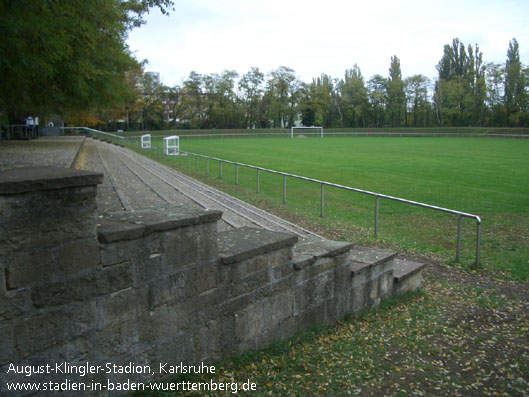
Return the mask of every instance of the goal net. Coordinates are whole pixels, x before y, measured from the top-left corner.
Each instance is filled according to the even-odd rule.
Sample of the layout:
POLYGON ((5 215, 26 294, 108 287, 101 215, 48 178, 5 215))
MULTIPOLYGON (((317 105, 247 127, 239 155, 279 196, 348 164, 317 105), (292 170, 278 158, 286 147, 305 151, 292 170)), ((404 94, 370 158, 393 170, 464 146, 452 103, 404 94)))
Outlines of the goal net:
POLYGON ((324 134, 323 129, 323 127, 311 126, 309 127, 291 127, 291 138, 294 138, 295 136, 304 135, 312 135, 316 137, 323 138, 324 134))

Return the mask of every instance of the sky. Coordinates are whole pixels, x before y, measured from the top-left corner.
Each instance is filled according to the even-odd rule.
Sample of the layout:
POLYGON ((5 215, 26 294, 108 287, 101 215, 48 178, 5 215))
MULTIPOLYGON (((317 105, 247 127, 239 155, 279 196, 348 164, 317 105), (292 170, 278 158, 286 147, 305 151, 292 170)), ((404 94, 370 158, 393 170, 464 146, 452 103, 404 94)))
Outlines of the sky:
POLYGON ((529 63, 529 1, 525 0, 434 0, 395 0, 391 1, 367 0, 174 0, 175 6, 168 17, 153 9, 145 18, 146 24, 130 32, 127 44, 138 60, 148 59, 145 71, 159 72, 163 83, 168 86, 181 85, 192 70, 202 74, 220 73, 226 70, 235 70, 241 76, 257 66, 265 75, 280 66, 291 67, 301 81, 308 82, 324 73, 334 78, 343 78, 345 70, 357 63, 366 81, 377 73, 387 78, 391 56, 396 55, 400 60, 403 78, 419 73, 433 79, 437 76, 436 66, 443 54, 443 47, 457 37, 467 46, 478 44, 485 62, 505 63, 509 40, 516 38, 520 47, 520 59, 525 66, 529 63))

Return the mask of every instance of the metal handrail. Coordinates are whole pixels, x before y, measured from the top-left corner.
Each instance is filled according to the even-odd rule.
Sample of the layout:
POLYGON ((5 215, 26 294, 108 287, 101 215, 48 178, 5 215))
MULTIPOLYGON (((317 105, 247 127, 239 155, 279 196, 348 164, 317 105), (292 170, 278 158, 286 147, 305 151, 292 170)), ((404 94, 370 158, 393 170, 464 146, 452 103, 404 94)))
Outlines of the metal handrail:
POLYGON ((74 129, 78 130, 86 130, 92 132, 109 136, 121 139, 122 140, 126 139, 125 138, 125 137, 114 134, 109 133, 87 127, 60 127, 60 129, 65 130, 70 130, 74 129))
POLYGON ((458 216, 458 229, 456 253, 456 262, 460 261, 461 242, 462 234, 462 218, 465 217, 476 220, 476 251, 475 264, 479 266, 480 260, 480 252, 481 218, 477 215, 406 199, 342 185, 307 177, 243 163, 213 157, 190 152, 181 151, 180 155, 184 154, 188 156, 188 168, 189 166, 189 156, 196 156, 196 167, 198 170, 198 158, 203 158, 208 160, 208 174, 209 172, 209 160, 219 161, 219 178, 222 178, 222 163, 232 164, 236 166, 236 184, 238 184, 238 166, 245 167, 257 170, 257 192, 260 193, 259 172, 261 171, 283 176, 283 203, 286 203, 287 196, 286 189, 286 178, 289 177, 310 182, 316 183, 321 185, 321 212, 320 216, 324 217, 324 186, 328 186, 372 196, 375 197, 374 232, 378 236, 379 200, 381 198, 386 199, 433 210, 444 212, 458 216))

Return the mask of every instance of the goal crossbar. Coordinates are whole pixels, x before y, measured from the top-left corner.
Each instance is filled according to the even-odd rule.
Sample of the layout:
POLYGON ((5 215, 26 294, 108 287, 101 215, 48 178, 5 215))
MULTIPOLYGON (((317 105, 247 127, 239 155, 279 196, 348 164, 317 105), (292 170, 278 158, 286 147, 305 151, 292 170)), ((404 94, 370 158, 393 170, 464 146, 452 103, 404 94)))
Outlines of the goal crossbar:
POLYGON ((321 139, 322 138, 323 138, 324 133, 323 132, 323 127, 315 126, 301 126, 299 127, 291 127, 291 138, 294 138, 294 130, 302 129, 309 129, 316 130, 316 135, 319 135, 321 139))

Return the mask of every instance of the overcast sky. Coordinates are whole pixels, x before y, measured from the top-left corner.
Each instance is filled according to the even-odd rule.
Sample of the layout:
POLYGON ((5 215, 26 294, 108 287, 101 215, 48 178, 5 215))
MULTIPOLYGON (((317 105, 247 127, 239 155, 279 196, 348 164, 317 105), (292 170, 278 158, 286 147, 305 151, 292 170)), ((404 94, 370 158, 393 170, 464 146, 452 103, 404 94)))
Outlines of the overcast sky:
POLYGON ((518 40, 522 64, 529 64, 529 0, 433 0, 388 1, 374 0, 359 1, 332 0, 175 0, 175 9, 170 16, 164 16, 156 9, 146 16, 147 23, 131 32, 128 41, 131 50, 139 60, 148 59, 147 71, 160 72, 163 83, 170 86, 182 83, 192 70, 202 74, 220 73, 224 70, 235 70, 242 76, 254 65, 266 74, 282 65, 291 67, 302 81, 308 82, 322 73, 342 79, 345 70, 357 63, 366 81, 375 74, 387 76, 391 56, 396 54, 400 58, 403 77, 419 74, 432 78, 437 75, 435 66, 443 55, 443 46, 457 36, 465 45, 478 43, 485 61, 504 63, 509 42, 514 37, 518 40))

